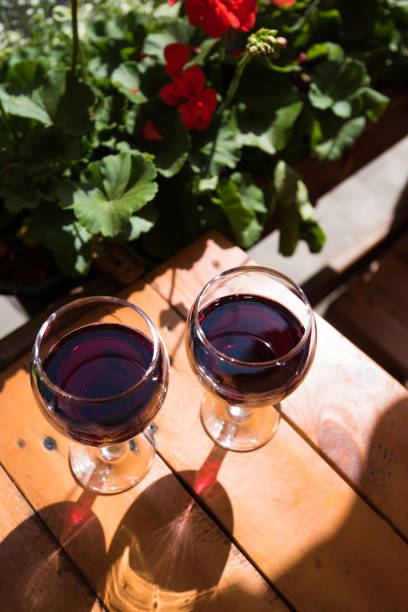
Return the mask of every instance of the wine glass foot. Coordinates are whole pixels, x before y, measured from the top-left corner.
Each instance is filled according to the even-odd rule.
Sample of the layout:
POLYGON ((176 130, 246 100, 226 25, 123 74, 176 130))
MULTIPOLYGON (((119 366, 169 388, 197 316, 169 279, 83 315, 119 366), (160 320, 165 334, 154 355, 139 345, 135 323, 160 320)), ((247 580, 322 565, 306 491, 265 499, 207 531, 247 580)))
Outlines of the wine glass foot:
POLYGON ((72 473, 80 485, 97 493, 107 495, 116 494, 127 490, 139 483, 150 470, 155 454, 155 446, 152 434, 147 431, 124 443, 107 447, 91 447, 73 442, 70 447, 69 460, 72 473))
POLYGON ((245 452, 253 450, 264 445, 271 439, 278 429, 280 418, 280 404, 252 407, 240 405, 231 406, 224 400, 207 391, 203 397, 201 404, 201 421, 207 433, 216 443, 229 450, 245 452))

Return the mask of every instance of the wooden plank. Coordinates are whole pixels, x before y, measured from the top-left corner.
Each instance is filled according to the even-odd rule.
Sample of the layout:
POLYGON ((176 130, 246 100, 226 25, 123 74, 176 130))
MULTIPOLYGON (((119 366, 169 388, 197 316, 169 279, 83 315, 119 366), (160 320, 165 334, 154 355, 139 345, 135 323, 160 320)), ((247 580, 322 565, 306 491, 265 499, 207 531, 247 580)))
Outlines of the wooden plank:
MULTIPOLYGON (((288 609, 277 594, 220 529, 194 501, 158 456, 151 471, 138 487, 117 496, 97 496, 82 490, 72 478, 67 461, 69 441, 55 432, 42 416, 31 393, 27 356, 0 375, 0 460, 33 506, 106 605, 110 610, 170 609, 222 611, 235 610, 244 612, 248 610, 280 612, 288 609), (55 441, 55 447, 45 443, 50 438, 55 441)), ((135 297, 138 304, 161 315, 155 303, 166 309, 167 304, 149 287, 143 288, 139 283, 139 293, 135 297)), ((234 518, 230 510, 227 522, 232 530, 234 518)), ((227 500, 225 492, 219 486, 219 495, 227 500)))
MULTIPOLYGON (((408 497, 408 480, 405 476, 408 462, 408 447, 405 442, 408 429, 408 391, 322 319, 317 316, 318 340, 315 360, 308 376, 302 385, 282 403, 283 414, 296 428, 309 441, 368 499, 408 538, 408 516, 405 510, 408 497)), ((210 279, 205 275, 198 280, 192 275, 188 280, 188 290, 175 284, 173 295, 178 303, 186 295, 183 309, 187 310, 205 282, 210 279)), ((179 349, 173 353, 175 367, 181 372, 189 368, 184 354, 183 327, 174 330, 179 334, 178 341, 166 339, 179 349)), ((188 269, 188 253, 184 251, 171 261, 171 268, 174 272, 175 278, 179 279, 178 268, 188 269)), ((163 295, 168 295, 167 270, 162 267, 155 278, 154 285, 163 295), (160 289, 163 280, 164 290, 160 289)), ((212 259, 210 250, 218 238, 213 234, 206 248, 206 257, 212 259)), ((235 265, 239 265, 243 255, 239 255, 235 265)), ((204 253, 205 246, 195 248, 204 253)), ((235 264, 230 260, 229 265, 235 264)))
MULTIPOLYGON (((159 450, 173 469, 183 472, 193 467, 193 473, 185 476, 186 481, 229 530, 226 520, 228 507, 232 506, 234 518, 233 536, 240 546, 296 607, 303 610, 385 610, 389 605, 396 610, 405 610, 408 606, 408 595, 404 585, 406 573, 400 569, 408 564, 408 549, 405 543, 385 521, 364 502, 344 480, 284 421, 276 437, 269 444, 253 453, 239 454, 219 451, 204 433, 199 418, 199 407, 202 389, 188 367, 183 346, 183 330, 176 326, 168 334, 178 334, 178 339, 170 341, 175 347, 169 392, 165 407, 157 417, 159 450), (227 492, 229 503, 217 497, 213 490, 214 482, 218 482, 227 492)), ((319 319, 320 344, 334 352, 347 371, 348 359, 355 349, 361 361, 356 363, 363 372, 369 363, 378 377, 378 368, 329 326, 319 319)), ((343 409, 340 383, 348 379, 338 377, 339 367, 323 371, 326 381, 325 396, 333 409, 333 395, 339 404, 339 412, 343 409)), ((406 456, 406 449, 397 444, 395 453, 397 463, 393 477, 397 491, 393 501, 400 495, 399 516, 406 521, 403 499, 406 486, 400 470, 406 463, 397 464, 406 456)), ((371 434, 384 441, 381 418, 376 429, 379 414, 367 414, 359 423, 359 433, 366 436, 367 450, 371 434)), ((362 476, 373 483, 384 470, 380 464, 375 465, 369 461, 362 476)), ((380 399, 396 398, 401 388, 390 387, 382 387, 383 394, 380 399)), ((175 287, 173 293, 177 302, 182 295, 190 295, 194 292, 190 283, 188 289, 175 287)), ((152 318, 157 324, 162 312, 157 300, 158 312, 150 311, 152 318)), ((394 437, 392 431, 385 446, 394 452, 394 437)), ((139 295, 137 291, 127 295, 132 301, 139 302, 139 295)), ((334 448, 349 450, 343 439, 334 448)), ((306 412, 304 416, 309 425, 314 425, 313 421, 306 412)), ((187 267, 187 258, 182 253, 183 267, 187 267)), ((301 400, 294 407, 301 411, 303 404, 301 400)), ((388 500, 381 500, 380 505, 385 506, 388 500)), ((358 388, 353 391, 360 395, 362 390, 358 388)))
POLYGON ((216 232, 210 232, 181 251, 157 268, 146 277, 147 282, 155 289, 178 311, 185 317, 191 304, 197 295, 197 288, 202 288, 206 282, 222 271, 237 266, 246 265, 250 260, 246 253, 216 232))
POLYGON ((75 610, 79 612, 96 612, 102 610, 96 598, 62 549, 61 549, 8 477, 2 468, 0 468, 0 609, 4 612, 17 612, 25 610, 57 610, 62 612, 75 610))
POLYGON ((240 546, 298 610, 368 610, 382 612, 387 609, 404 610, 408 608, 408 593, 405 587, 408 562, 408 547, 389 525, 375 513, 305 440, 283 420, 274 439, 264 447, 251 453, 235 453, 218 451, 201 426, 199 412, 202 389, 193 375, 178 362, 178 367, 172 371, 172 379, 165 409, 158 416, 158 449, 172 468, 182 473, 189 469, 193 474, 185 476, 186 480, 229 530, 225 519, 228 508, 232 507, 234 523, 231 533, 240 546), (226 491, 229 501, 218 497, 214 488, 215 481, 226 491))
MULTIPOLYGON (((159 326, 174 356, 169 395, 159 417, 159 450, 173 467, 191 473, 181 475, 225 525, 242 548, 290 600, 302 610, 389 610, 389 601, 395 610, 408 608, 404 569, 408 562, 406 545, 385 522, 378 517, 306 442, 284 422, 271 443, 251 454, 226 453, 221 456, 204 433, 197 412, 202 390, 188 369, 183 344, 183 322, 174 314, 165 301, 149 288, 139 285, 125 294, 145 309, 159 326)), ((103 551, 113 551, 118 524, 123 524, 124 533, 136 533, 136 552, 146 531, 139 526, 145 521, 145 501, 133 516, 137 501, 148 499, 153 505, 148 513, 158 517, 154 527, 147 529, 151 542, 168 531, 159 513, 165 513, 168 491, 174 490, 173 484, 158 490, 155 487, 168 473, 159 461, 139 488, 114 498, 97 498, 96 500, 80 497, 80 489, 73 483, 66 465, 66 441, 56 436, 36 410, 28 387, 28 374, 17 366, 3 375, 0 459, 8 463, 14 477, 90 580, 104 594, 106 585, 117 585, 119 569, 136 584, 147 577, 137 564, 130 574, 126 556, 131 547, 120 546, 120 564, 111 559, 107 566, 113 572, 108 581, 103 551), (80 518, 80 529, 61 533, 61 524, 67 530, 66 516, 80 518), (42 441, 45 435, 53 435, 58 443, 56 451, 45 451, 42 441), (28 450, 27 455, 21 455, 21 439, 28 450), (19 406, 18 416, 9 407, 19 406)), ((220 577, 225 581, 213 601, 222 610, 220 598, 236 593, 232 601, 249 604, 245 596, 257 591, 258 597, 249 598, 250 605, 242 605, 241 609, 253 609, 254 602, 260 602, 259 609, 265 609, 262 589, 250 578, 245 580, 246 570, 236 573, 229 558, 220 577)), ((327 392, 333 398, 333 385, 338 395, 340 388, 336 370, 328 370, 327 392)), ((188 291, 183 287, 172 292, 177 304, 182 295, 195 295, 194 284, 187 275, 188 291)), ((174 548, 174 540, 160 545, 160 561, 174 548)), ((213 553, 223 547, 218 545, 208 549, 212 565, 215 564, 213 553)), ((204 591, 203 609, 210 609, 205 600, 207 587, 201 585, 198 595, 204 591)), ((333 351, 338 349, 339 341, 351 345, 333 331, 337 338, 333 351)), ((189 269, 185 256, 181 268, 189 269)), ((196 532, 203 533, 201 522, 196 532)), ((360 365, 365 370, 366 357, 360 365)), ((225 604, 224 609, 238 609, 225 604)))
POLYGON ((372 356, 377 361, 401 380, 408 381, 408 325, 407 320, 408 300, 408 234, 407 232, 385 257, 376 262, 366 274, 352 283, 348 289, 330 305, 326 315, 329 321, 372 356))

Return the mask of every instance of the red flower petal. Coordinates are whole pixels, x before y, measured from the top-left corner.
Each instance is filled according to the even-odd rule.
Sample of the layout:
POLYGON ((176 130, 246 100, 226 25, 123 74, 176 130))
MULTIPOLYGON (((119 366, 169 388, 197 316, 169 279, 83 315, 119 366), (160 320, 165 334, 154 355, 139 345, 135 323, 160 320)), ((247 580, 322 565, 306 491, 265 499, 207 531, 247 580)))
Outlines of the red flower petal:
POLYGON ((270 0, 271 2, 280 8, 284 6, 288 7, 294 5, 296 0, 270 0))
POLYGON ((253 27, 258 7, 257 0, 186 0, 185 5, 185 9, 191 25, 197 27, 201 26, 208 35, 214 38, 217 38, 231 27, 238 30, 247 31, 253 27))
POLYGON ((190 57, 191 53, 191 47, 188 46, 181 43, 173 43, 166 46, 164 50, 164 56, 167 63, 166 68, 166 72, 172 76, 176 77, 180 76, 185 65, 188 61, 190 57))
POLYGON ((185 97, 180 92, 176 82, 174 82, 166 85, 162 88, 160 92, 160 96, 165 103, 171 106, 176 106, 183 102, 185 97))
POLYGON ((217 104, 216 93, 214 89, 207 89, 198 96, 191 99, 178 108, 185 126, 189 129, 205 130, 211 122, 213 114, 217 104))
POLYGON ((169 6, 173 6, 177 1, 178 0, 168 0, 168 2, 169 6))
POLYGON ((204 91, 206 80, 204 73, 197 65, 192 66, 182 73, 181 77, 175 79, 175 83, 181 96, 188 99, 192 97, 200 94, 204 91))
POLYGON ((236 50, 232 51, 230 55, 235 58, 236 58, 240 57, 244 52, 245 54, 245 48, 240 48, 238 49, 234 49, 236 50))
POLYGON ((145 124, 142 133, 142 135, 145 140, 154 141, 159 141, 163 140, 163 138, 153 122, 151 120, 147 120, 145 124))

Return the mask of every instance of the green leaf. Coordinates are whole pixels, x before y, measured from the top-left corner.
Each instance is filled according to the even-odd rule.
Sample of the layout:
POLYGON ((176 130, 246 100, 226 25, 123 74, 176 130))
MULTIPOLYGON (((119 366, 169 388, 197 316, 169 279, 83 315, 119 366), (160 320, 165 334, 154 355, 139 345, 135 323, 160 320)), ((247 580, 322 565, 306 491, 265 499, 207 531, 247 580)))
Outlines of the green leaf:
POLYGON ((90 108, 94 100, 94 96, 92 91, 89 86, 80 81, 69 73, 67 72, 64 92, 60 99, 55 113, 53 116, 53 121, 64 129, 67 133, 74 134, 83 134, 90 130, 91 126, 90 116, 90 108))
POLYGON ((389 98, 377 91, 368 87, 364 88, 361 94, 362 96, 366 115, 369 120, 373 121, 377 121, 383 113, 389 102, 389 98))
POLYGON ((13 164, 7 167, 3 175, 3 179, 0 184, 0 198, 3 198, 5 208, 12 213, 18 213, 24 209, 33 209, 38 206, 40 199, 35 180, 30 169, 26 164, 21 163, 19 164, 13 164))
POLYGON ((279 251, 287 257, 293 254, 300 238, 306 240, 312 252, 317 252, 323 246, 325 239, 324 232, 313 218, 314 209, 309 199, 307 188, 299 175, 281 159, 275 167, 274 180, 279 217, 280 238, 279 251))
POLYGON ((195 172, 205 171, 208 176, 218 175, 226 168, 235 169, 240 159, 241 153, 242 143, 239 138, 239 131, 237 126, 235 114, 226 111, 223 115, 221 124, 217 132, 217 126, 214 121, 210 128, 193 136, 192 149, 190 156, 190 163, 195 172))
POLYGON ((280 206, 289 208, 294 200, 296 195, 297 187, 297 183, 299 179, 299 175, 282 160, 280 160, 276 165, 274 175, 274 184, 278 201, 280 206))
POLYGON ((314 60, 323 56, 327 56, 327 60, 339 62, 343 60, 345 55, 343 48, 339 45, 335 43, 329 42, 324 43, 316 43, 311 45, 307 51, 307 60, 309 61, 314 60))
POLYGON ((136 104, 140 104, 146 101, 146 98, 140 90, 141 85, 140 82, 140 75, 137 62, 131 61, 127 61, 119 65, 114 71, 111 76, 112 83, 127 99, 136 104))
POLYGON ((184 165, 186 161, 190 147, 191 138, 185 126, 177 109, 166 105, 161 100, 143 106, 137 116, 135 127, 134 129, 139 139, 140 147, 144 149, 154 156, 154 163, 159 173, 163 176, 168 178, 178 173, 184 165), (143 137, 143 129, 148 121, 152 122, 157 131, 160 136, 161 140, 148 140, 143 137))
POLYGON ((9 87, 7 88, 12 90, 14 94, 25 94, 30 92, 41 84, 44 74, 44 67, 40 62, 27 59, 11 65, 7 70, 5 79, 9 87))
POLYGON ((168 44, 178 42, 186 44, 190 43, 197 29, 190 25, 186 17, 169 21, 166 23, 166 27, 160 32, 148 34, 145 39, 143 51, 149 55, 154 55, 164 60, 164 56, 163 55, 164 49, 168 44))
POLYGON ((46 75, 43 82, 39 88, 33 93, 33 97, 36 101, 47 113, 50 118, 56 114, 59 102, 64 94, 66 85, 66 69, 57 69, 49 71, 46 75))
POLYGON ((318 64, 314 73, 314 79, 310 86, 309 93, 309 99, 313 107, 323 110, 332 108, 334 113, 342 117, 350 116, 348 109, 352 99, 359 94, 361 88, 367 86, 370 80, 367 74, 363 63, 351 58, 347 58, 343 61, 325 61, 318 64), (343 103, 347 100, 347 105, 343 103), (344 102, 341 104, 336 104, 339 102, 344 102))
POLYGON ((65 273, 74 276, 88 274, 92 259, 91 238, 89 232, 76 221, 72 211, 60 209, 56 204, 47 203, 40 206, 31 216, 26 219, 26 223, 30 231, 49 249, 53 252, 56 262, 65 273))
POLYGON ((300 238, 306 241, 308 245, 310 252, 315 253, 320 252, 326 241, 326 236, 323 230, 316 221, 310 220, 305 223, 302 223, 300 227, 300 238))
POLYGON ((68 162, 80 156, 80 141, 78 137, 73 135, 68 135, 58 126, 51 126, 45 127, 41 126, 37 126, 26 136, 21 145, 19 151, 24 158, 33 162, 37 160, 54 164, 57 162, 68 162))
POLYGON ((285 107, 280 108, 276 113, 276 117, 271 126, 270 133, 271 139, 277 151, 283 150, 285 147, 290 137, 294 125, 303 107, 303 102, 297 101, 285 107))
MULTIPOLYGON (((298 91, 291 82, 287 75, 276 72, 256 62, 250 62, 242 75, 236 95, 236 100, 244 104, 246 109, 245 114, 248 118, 248 122, 251 121, 256 125, 257 121, 263 123, 264 127, 262 131, 266 129, 265 121, 269 125, 271 118, 273 112, 290 105, 294 102, 298 102, 299 98, 298 91)), ((243 111, 239 115, 244 116, 243 111)))
POLYGON ((133 215, 129 220, 129 224, 130 226, 129 231, 125 239, 129 241, 135 240, 140 237, 141 234, 149 232, 153 228, 159 217, 159 214, 157 209, 154 205, 150 203, 137 215, 133 215))
POLYGON ((224 179, 219 182, 217 190, 218 199, 213 199, 214 203, 220 206, 226 215, 229 221, 235 237, 239 245, 244 248, 248 248, 254 244, 261 236, 263 227, 259 222, 254 211, 247 207, 243 202, 239 192, 238 186, 231 180, 224 179))
POLYGON ((72 207, 79 222, 92 234, 101 234, 106 237, 113 237, 125 231, 131 217, 153 199, 157 191, 157 184, 154 180, 156 173, 153 163, 147 160, 141 155, 125 153, 108 156, 90 166, 89 173, 90 183, 82 188, 78 188, 74 190, 72 207))
POLYGON ((324 123, 322 121, 323 131, 322 141, 316 145, 314 151, 320 160, 326 158, 332 160, 338 159, 342 155, 344 151, 351 147, 364 130, 366 123, 365 117, 356 117, 344 122, 329 122, 329 130, 325 129, 324 123))
POLYGON ((215 191, 217 187, 219 178, 216 176, 214 176, 210 178, 203 178, 199 180, 198 185, 198 190, 201 194, 202 193, 210 191, 215 191))
POLYGON ((252 210, 259 213, 267 213, 263 191, 253 183, 253 177, 247 173, 235 172, 230 176, 230 180, 237 185, 243 205, 252 210))
POLYGON ((335 102, 332 107, 334 114, 340 117, 344 118, 348 118, 351 116, 352 112, 352 104, 347 100, 341 100, 336 102, 335 102))
POLYGON ((277 110, 274 117, 272 112, 267 121, 263 121, 255 120, 246 114, 238 117, 238 122, 241 132, 238 136, 238 143, 242 146, 249 146, 256 147, 272 156, 278 151, 284 149, 291 135, 293 127, 303 107, 303 102, 299 101, 277 110))
POLYGON ((0 88, 0 100, 2 103, 6 113, 12 116, 25 117, 23 118, 33 119, 45 125, 50 125, 52 122, 49 115, 42 105, 34 101, 29 97, 25 95, 14 96, 7 93, 0 88))

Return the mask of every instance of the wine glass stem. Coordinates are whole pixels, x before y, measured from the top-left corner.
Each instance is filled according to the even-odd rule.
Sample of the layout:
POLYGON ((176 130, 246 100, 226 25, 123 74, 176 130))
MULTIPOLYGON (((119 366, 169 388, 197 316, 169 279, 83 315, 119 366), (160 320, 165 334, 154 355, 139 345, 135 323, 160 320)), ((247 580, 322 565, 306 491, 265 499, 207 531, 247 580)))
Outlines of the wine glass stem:
POLYGON ((248 407, 237 405, 232 405, 228 404, 228 411, 232 421, 238 424, 247 421, 250 417, 252 413, 252 409, 248 407))
POLYGON ((119 460, 126 452, 126 446, 123 442, 122 444, 115 444, 103 447, 100 449, 100 453, 104 461, 111 462, 119 460))

